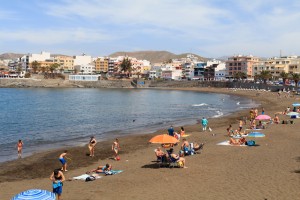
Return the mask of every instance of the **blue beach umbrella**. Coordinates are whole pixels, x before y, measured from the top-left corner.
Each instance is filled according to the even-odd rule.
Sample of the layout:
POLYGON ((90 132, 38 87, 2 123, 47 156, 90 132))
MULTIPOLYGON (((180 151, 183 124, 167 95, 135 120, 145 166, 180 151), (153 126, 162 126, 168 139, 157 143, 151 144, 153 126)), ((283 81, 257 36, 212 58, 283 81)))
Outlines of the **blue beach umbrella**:
POLYGON ((295 107, 299 107, 300 105, 300 103, 293 103, 292 105, 295 107))
POLYGON ((265 134, 264 134, 260 132, 252 132, 248 134, 248 137, 265 137, 265 134))
POLYGON ((18 194, 11 199, 12 200, 54 200, 56 199, 55 194, 46 190, 36 189, 29 189, 31 190, 24 191, 18 194))

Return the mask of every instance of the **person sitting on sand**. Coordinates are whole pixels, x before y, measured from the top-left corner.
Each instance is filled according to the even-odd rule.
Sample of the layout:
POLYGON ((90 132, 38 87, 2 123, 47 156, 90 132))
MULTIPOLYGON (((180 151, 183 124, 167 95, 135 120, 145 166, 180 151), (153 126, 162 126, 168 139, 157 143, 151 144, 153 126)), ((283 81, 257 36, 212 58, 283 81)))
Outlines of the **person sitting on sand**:
POLYGON ((199 143, 194 143, 193 148, 193 149, 195 152, 199 150, 203 149, 204 143, 198 144, 199 143))
POLYGON ((183 164, 183 168, 187 168, 185 165, 185 158, 181 157, 178 155, 177 155, 173 152, 174 150, 172 147, 169 151, 170 159, 175 162, 182 162, 183 164))
POLYGON ((106 171, 110 171, 112 169, 112 165, 111 164, 107 164, 104 166, 99 165, 101 166, 99 166, 95 169, 89 170, 91 171, 85 172, 88 174, 93 172, 96 173, 104 173, 106 171))
POLYGON ((274 120, 273 120, 275 124, 279 124, 280 122, 278 115, 275 115, 275 116, 274 120))
POLYGON ((261 121, 260 120, 258 125, 256 125, 256 129, 264 129, 265 128, 261 121))
POLYGON ((186 151, 188 151, 189 147, 189 142, 185 139, 187 138, 183 138, 182 142, 183 142, 181 146, 181 150, 186 151))
POLYGON ((174 133, 174 137, 178 140, 180 140, 181 135, 179 133, 175 132, 174 133))
POLYGON ((161 160, 162 162, 166 160, 166 155, 164 151, 162 151, 160 147, 157 147, 155 150, 155 154, 158 160, 161 160))
POLYGON ((181 137, 185 135, 185 132, 184 127, 181 127, 180 133, 181 137))
POLYGON ((243 137, 239 139, 237 138, 230 138, 230 139, 229 143, 233 145, 242 145, 246 143, 246 139, 243 137))

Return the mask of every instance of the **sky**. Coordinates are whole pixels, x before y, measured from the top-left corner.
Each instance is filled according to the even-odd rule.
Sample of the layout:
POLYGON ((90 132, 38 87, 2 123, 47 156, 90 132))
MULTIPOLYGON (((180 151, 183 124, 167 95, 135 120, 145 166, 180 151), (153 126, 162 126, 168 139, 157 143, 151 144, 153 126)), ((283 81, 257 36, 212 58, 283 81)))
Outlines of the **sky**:
POLYGON ((0 53, 38 53, 45 51, 55 54, 76 55, 84 54, 95 56, 106 56, 118 51, 169 51, 176 54, 185 53, 194 53, 204 57, 215 58, 240 54, 264 57, 270 57, 282 55, 300 55, 300 0, 294 0, 166 0, 39 0, 12 0, 1 2, 0 13, 0 53))

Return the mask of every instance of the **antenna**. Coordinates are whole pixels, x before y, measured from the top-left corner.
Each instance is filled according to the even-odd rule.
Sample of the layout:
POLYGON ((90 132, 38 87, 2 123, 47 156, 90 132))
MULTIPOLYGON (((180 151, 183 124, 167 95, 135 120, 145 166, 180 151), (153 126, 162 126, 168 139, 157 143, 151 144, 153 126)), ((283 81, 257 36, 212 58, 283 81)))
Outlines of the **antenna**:
POLYGON ((282 50, 280 48, 280 59, 282 56, 282 50))

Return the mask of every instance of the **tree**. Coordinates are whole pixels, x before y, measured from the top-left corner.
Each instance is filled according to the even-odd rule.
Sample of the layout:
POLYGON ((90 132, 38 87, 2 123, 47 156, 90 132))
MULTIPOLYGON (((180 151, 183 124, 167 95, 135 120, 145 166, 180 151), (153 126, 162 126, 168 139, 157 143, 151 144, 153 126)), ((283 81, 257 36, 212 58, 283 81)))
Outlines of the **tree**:
POLYGON ((294 80, 295 84, 296 89, 298 87, 298 83, 300 79, 300 75, 298 73, 294 73, 290 75, 292 75, 292 80, 294 80))
POLYGON ((53 71, 57 69, 57 68, 61 66, 57 63, 54 63, 50 65, 49 69, 51 72, 52 74, 53 72, 53 71))
POLYGON ((246 73, 242 72, 236 72, 235 74, 234 72, 233 78, 237 79, 238 80, 242 79, 246 79, 247 77, 246 73))
POLYGON ((289 74, 283 71, 284 72, 282 72, 279 74, 280 78, 284 79, 283 80, 283 84, 285 85, 286 79, 290 78, 289 77, 289 74))
POLYGON ((34 60, 31 64, 32 70, 33 68, 33 73, 36 73, 39 68, 40 68, 41 64, 39 62, 35 61, 34 60))
POLYGON ((271 73, 269 72, 271 71, 266 70, 262 70, 260 74, 260 77, 264 82, 266 85, 266 81, 272 77, 271 73))
POLYGON ((131 69, 132 63, 131 65, 131 60, 126 57, 126 59, 125 57, 120 65, 121 71, 125 72, 123 73, 130 72, 131 72, 132 68, 131 69))

